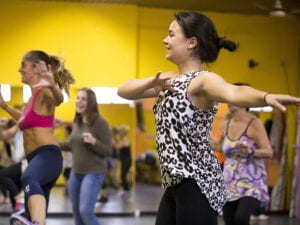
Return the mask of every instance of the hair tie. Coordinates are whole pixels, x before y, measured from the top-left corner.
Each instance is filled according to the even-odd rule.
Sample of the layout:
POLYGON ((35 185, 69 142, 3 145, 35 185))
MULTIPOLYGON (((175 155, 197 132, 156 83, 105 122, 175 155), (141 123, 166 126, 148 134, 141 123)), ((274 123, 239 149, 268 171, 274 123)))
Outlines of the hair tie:
POLYGON ((218 40, 218 45, 220 49, 224 47, 224 43, 225 39, 223 37, 219 37, 218 40))

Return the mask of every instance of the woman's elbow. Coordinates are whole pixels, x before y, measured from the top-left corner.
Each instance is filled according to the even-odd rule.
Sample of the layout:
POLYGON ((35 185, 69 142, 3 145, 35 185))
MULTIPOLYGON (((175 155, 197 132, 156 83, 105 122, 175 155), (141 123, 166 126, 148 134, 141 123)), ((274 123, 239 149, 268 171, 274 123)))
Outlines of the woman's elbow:
POLYGON ((63 104, 64 98, 62 94, 61 96, 60 96, 56 98, 55 97, 54 104, 55 106, 59 106, 62 102, 63 104))
POLYGON ((55 105, 56 107, 60 105, 62 102, 63 104, 63 100, 58 100, 60 101, 57 101, 55 105))
POLYGON ((129 92, 124 89, 125 88, 119 87, 121 88, 118 88, 117 94, 121 97, 128 100, 135 100, 136 98, 129 93, 129 92))
POLYGON ((123 89, 122 87, 119 87, 117 91, 117 93, 120 97, 125 98, 126 98, 126 93, 123 89))
POLYGON ((273 158, 274 154, 274 152, 272 150, 270 153, 270 158, 273 158))
POLYGON ((273 158, 274 153, 272 149, 271 148, 269 152, 268 150, 267 157, 268 158, 273 158))
POLYGON ((105 150, 104 156, 107 157, 111 157, 112 155, 112 151, 111 150, 107 150, 106 152, 105 150))
POLYGON ((106 146, 104 153, 105 151, 105 156, 108 157, 112 155, 113 149, 112 145, 110 143, 108 146, 107 144, 107 148, 106 146))

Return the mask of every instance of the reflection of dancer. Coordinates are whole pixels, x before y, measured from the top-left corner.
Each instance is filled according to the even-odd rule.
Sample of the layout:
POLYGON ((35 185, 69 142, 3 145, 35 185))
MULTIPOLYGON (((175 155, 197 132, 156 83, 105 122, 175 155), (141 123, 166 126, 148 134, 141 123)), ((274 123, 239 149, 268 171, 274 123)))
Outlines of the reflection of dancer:
POLYGON ((22 168, 27 166, 27 161, 23 160, 10 166, 6 168, 1 169, 0 172, 0 185, 5 187, 9 192, 10 200, 12 207, 13 211, 17 211, 21 209, 23 202, 23 195, 21 191, 21 178, 23 170, 22 168))
POLYGON ((154 110, 156 122, 156 138, 161 170, 163 186, 167 188, 162 198, 158 212, 156 225, 186 225, 203 224, 208 225, 217 224, 217 211, 221 211, 226 197, 222 172, 209 144, 209 135, 212 121, 217 110, 217 102, 223 102, 242 107, 272 105, 284 110, 282 103, 300 103, 300 99, 285 95, 271 94, 256 90, 250 87, 232 85, 224 81, 219 75, 204 70, 204 64, 215 61, 221 48, 233 50, 237 47, 233 42, 218 37, 214 26, 210 19, 203 15, 195 12, 182 12, 175 15, 175 19, 169 27, 169 33, 164 42, 167 50, 166 57, 178 66, 179 72, 175 74, 164 74, 158 73, 155 77, 131 80, 122 85, 118 91, 119 95, 128 99, 134 99, 150 97, 158 97, 154 110))
POLYGON ((63 150, 68 150, 73 152, 73 165, 69 181, 69 195, 72 203, 75 225, 94 225, 99 224, 97 217, 95 216, 94 209, 100 189, 104 180, 107 167, 106 162, 106 157, 111 155, 112 147, 112 139, 109 127, 107 123, 103 117, 99 115, 98 107, 95 94, 90 88, 83 88, 78 92, 76 100, 76 113, 73 123, 72 132, 69 141, 60 143, 63 150))
POLYGON ((22 186, 25 192, 25 217, 18 215, 12 215, 10 222, 12 224, 37 224, 44 225, 46 215, 50 192, 61 172, 62 168, 62 155, 57 141, 54 136, 54 116, 55 106, 59 105, 63 100, 61 89, 68 91, 69 84, 74 82, 74 80, 69 72, 64 68, 64 64, 55 56, 50 56, 44 52, 40 51, 29 51, 24 56, 19 71, 22 76, 22 82, 29 85, 33 94, 22 114, 7 105, 0 94, 0 106, 14 118, 18 123, 20 129, 23 130, 25 154, 29 164, 22 177, 22 186))
POLYGON ((105 203, 109 200, 108 197, 109 197, 108 188, 109 185, 116 189, 118 188, 117 172, 117 168, 119 159, 119 154, 117 149, 117 145, 116 141, 118 140, 118 134, 119 132, 117 126, 113 126, 111 129, 112 139, 112 152, 111 157, 107 157, 106 159, 107 163, 107 173, 103 184, 98 202, 105 203))
POLYGON ((223 172, 227 194, 227 202, 223 208, 225 224, 228 225, 249 225, 250 217, 260 205, 261 201, 265 203, 269 201, 266 170, 264 162, 264 158, 268 158, 272 157, 272 150, 264 127, 258 118, 254 117, 243 108, 230 105, 228 106, 232 116, 228 121, 224 133, 222 147, 225 159, 223 172))
POLYGON ((129 190, 130 192, 130 186, 128 182, 128 175, 131 165, 131 150, 130 141, 128 135, 129 131, 129 127, 125 125, 123 125, 119 127, 117 143, 116 144, 118 147, 119 157, 121 165, 121 183, 124 191, 125 197, 127 192, 127 195, 129 190))
POLYGON ((27 162, 24 158, 23 136, 21 131, 19 130, 17 125, 5 130, 0 131, 0 139, 3 140, 12 139, 12 143, 13 149, 11 156, 13 164, 6 168, 0 169, 0 186, 2 186, 9 191, 11 205, 13 210, 16 211, 20 210, 23 204, 23 195, 21 185, 21 177, 24 170, 27 166, 27 162))
MULTIPOLYGON (((73 156, 72 152, 66 152, 64 153, 63 162, 63 176, 65 180, 65 188, 64 195, 66 196, 70 195, 68 193, 69 179, 71 170, 73 163, 73 156)), ((72 130, 72 126, 71 124, 67 124, 65 127, 65 131, 66 139, 70 137, 72 130)))

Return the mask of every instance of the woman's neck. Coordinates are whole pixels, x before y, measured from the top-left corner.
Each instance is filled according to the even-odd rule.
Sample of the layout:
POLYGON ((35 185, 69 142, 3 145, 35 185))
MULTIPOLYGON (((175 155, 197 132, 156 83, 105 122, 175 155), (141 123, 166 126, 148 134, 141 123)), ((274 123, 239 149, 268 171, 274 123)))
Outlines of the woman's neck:
POLYGON ((86 114, 82 114, 82 122, 86 124, 88 123, 88 118, 86 114))
POLYGON ((27 82, 26 83, 29 87, 30 85, 31 90, 33 91, 36 89, 34 88, 33 87, 40 82, 40 78, 38 76, 34 75, 32 75, 31 79, 27 82))
POLYGON ((200 60, 199 59, 191 58, 186 61, 177 65, 178 66, 179 74, 185 74, 203 69, 203 66, 200 60))
POLYGON ((233 118, 235 121, 243 120, 246 116, 247 118, 248 114, 245 110, 241 109, 239 110, 238 110, 233 113, 232 112, 233 118))

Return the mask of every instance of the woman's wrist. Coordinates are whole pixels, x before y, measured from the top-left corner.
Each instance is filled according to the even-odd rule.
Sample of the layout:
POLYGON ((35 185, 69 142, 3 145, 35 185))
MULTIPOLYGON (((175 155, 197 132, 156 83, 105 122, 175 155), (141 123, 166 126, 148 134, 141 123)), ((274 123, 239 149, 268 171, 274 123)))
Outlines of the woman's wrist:
POLYGON ((60 90, 60 89, 56 83, 54 82, 50 82, 50 85, 49 86, 50 90, 54 91, 55 90, 60 90))
POLYGON ((263 97, 263 100, 266 105, 268 105, 267 100, 268 99, 266 99, 269 94, 270 96, 270 93, 268 92, 266 92, 263 97))
POLYGON ((4 110, 6 110, 8 107, 7 103, 6 105, 0 107, 4 110))
POLYGON ((148 79, 148 81, 147 85, 148 89, 152 88, 153 87, 152 82, 153 82, 153 78, 152 77, 148 79))

